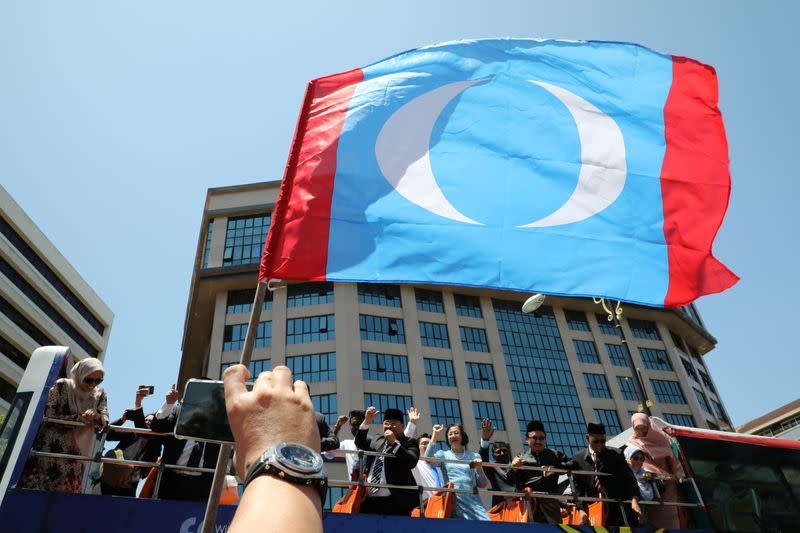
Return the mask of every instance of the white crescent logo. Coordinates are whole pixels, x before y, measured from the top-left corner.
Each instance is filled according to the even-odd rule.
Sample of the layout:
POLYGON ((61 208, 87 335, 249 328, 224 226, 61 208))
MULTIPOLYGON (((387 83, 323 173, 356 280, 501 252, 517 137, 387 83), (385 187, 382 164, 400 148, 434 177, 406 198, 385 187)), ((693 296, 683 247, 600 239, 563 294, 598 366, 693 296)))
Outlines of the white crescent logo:
MULTIPOLYGON (((376 140, 375 153, 380 170, 395 190, 411 202, 432 213, 451 220, 477 225, 483 224, 466 216, 451 204, 439 186, 432 172, 429 149, 431 135, 436 121, 448 103, 466 89, 485 80, 470 80, 450 83, 419 96, 400 107, 385 123, 376 140)), ((584 220, 606 209, 618 198, 624 188, 627 172, 624 140, 620 128, 612 118, 584 99, 565 89, 545 82, 528 80, 549 92, 565 105, 576 123, 581 147, 581 167, 576 187, 570 197, 559 209, 547 216, 519 227, 526 228, 554 226, 568 224, 584 220)))

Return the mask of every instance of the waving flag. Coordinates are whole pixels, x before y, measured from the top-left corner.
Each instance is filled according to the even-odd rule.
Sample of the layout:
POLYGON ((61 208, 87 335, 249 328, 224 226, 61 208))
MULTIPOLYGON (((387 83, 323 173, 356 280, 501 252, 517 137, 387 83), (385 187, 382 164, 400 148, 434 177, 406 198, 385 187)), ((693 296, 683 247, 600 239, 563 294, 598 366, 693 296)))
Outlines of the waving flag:
POLYGON ((577 296, 601 296, 645 305, 673 307, 730 287, 739 279, 711 255, 711 245, 726 211, 730 189, 726 138, 717 102, 717 78, 712 68, 689 59, 660 54, 634 44, 496 39, 446 43, 408 51, 360 69, 316 79, 308 87, 262 261, 260 279, 436 283, 577 296))

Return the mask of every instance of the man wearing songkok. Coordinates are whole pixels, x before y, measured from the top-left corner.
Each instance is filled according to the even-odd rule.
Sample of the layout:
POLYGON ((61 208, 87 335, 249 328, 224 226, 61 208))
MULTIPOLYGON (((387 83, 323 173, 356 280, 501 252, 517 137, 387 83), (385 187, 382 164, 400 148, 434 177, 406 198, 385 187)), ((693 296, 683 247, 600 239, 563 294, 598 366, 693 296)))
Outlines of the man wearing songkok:
MULTIPOLYGON (((632 500, 633 504, 624 504, 625 514, 629 525, 636 525, 641 511, 638 501, 639 497, 638 484, 634 475, 621 453, 615 449, 606 447, 606 432, 603 424, 588 423, 586 438, 589 447, 574 455, 572 465, 576 470, 585 470, 608 474, 604 476, 574 475, 577 497, 599 497, 624 500, 632 500)), ((618 504, 607 504, 607 525, 624 526, 625 524, 622 512, 618 504)), ((579 507, 584 523, 588 525, 587 502, 581 502, 579 507)))
MULTIPOLYGON (((509 480, 515 483, 517 490, 521 491, 525 488, 530 488, 535 492, 556 493, 559 474, 551 471, 552 468, 564 469, 568 466, 569 460, 562 452, 553 450, 547 447, 547 436, 543 423, 537 420, 528 422, 526 429, 526 442, 529 448, 528 452, 514 458, 511 466, 544 467, 543 471, 513 469, 509 474, 509 480)), ((532 521, 556 524, 561 523, 560 505, 558 500, 546 498, 534 498, 536 503, 532 521)))
MULTIPOLYGON (((419 460, 419 449, 417 440, 404 436, 404 414, 400 409, 389 408, 385 410, 383 421, 383 434, 368 440, 368 427, 378 415, 378 410, 372 405, 365 413, 365 418, 355 437, 356 446, 362 450, 381 452, 381 457, 370 456, 366 462, 367 482, 407 486, 416 486, 412 471, 419 460)), ((418 504, 417 490, 395 489, 376 487, 369 487, 366 499, 361 506, 361 513, 370 514, 403 515, 407 517, 418 504)))
MULTIPOLYGON (((510 464, 511 460, 511 453, 509 444, 502 441, 493 441, 491 440, 495 430, 492 426, 492 421, 488 419, 483 419, 481 425, 480 453, 481 459, 485 462, 492 462, 502 464, 510 464)), ((516 490, 513 482, 509 481, 508 477, 511 470, 510 468, 493 468, 485 467, 484 473, 489 482, 492 491, 509 492, 513 492, 516 490)), ((491 505, 494 506, 506 500, 505 496, 493 495, 491 505)))

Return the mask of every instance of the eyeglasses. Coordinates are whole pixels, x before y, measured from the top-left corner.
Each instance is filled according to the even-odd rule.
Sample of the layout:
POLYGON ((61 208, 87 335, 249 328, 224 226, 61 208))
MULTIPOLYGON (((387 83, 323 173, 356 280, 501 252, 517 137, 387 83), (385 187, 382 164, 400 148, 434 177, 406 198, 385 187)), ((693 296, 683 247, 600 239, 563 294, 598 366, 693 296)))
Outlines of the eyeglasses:
POLYGON ((541 442, 546 441, 546 436, 530 436, 529 435, 528 440, 532 440, 537 442, 541 442))
POLYGON ((84 383, 88 385, 98 385, 102 383, 103 382, 103 378, 90 378, 88 377, 83 379, 83 383, 84 383))

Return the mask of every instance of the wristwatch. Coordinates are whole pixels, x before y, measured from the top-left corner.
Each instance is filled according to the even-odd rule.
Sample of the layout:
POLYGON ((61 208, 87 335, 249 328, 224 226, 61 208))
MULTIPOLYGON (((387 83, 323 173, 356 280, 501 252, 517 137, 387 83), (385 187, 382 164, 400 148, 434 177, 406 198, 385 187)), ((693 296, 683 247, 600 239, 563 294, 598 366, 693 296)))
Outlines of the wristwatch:
POLYGON ((322 456, 317 452, 307 446, 298 443, 282 442, 268 449, 252 464, 247 473, 244 483, 245 489, 252 480, 261 475, 271 475, 292 483, 314 487, 319 491, 322 503, 324 505, 327 488, 327 473, 324 466, 322 456))

